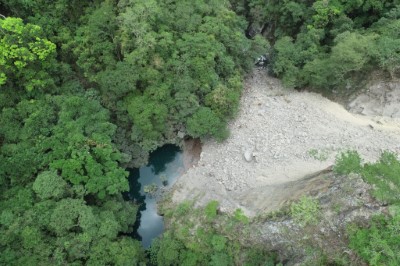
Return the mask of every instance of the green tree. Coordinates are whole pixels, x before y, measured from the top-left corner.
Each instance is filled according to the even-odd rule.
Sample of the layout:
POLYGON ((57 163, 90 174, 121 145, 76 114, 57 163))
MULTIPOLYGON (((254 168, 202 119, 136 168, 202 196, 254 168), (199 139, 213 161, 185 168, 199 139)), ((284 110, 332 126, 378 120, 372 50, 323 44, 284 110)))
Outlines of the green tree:
POLYGON ((135 126, 142 132, 143 136, 149 139, 160 139, 161 135, 165 129, 165 125, 168 112, 167 106, 152 99, 148 97, 144 96, 139 96, 134 98, 131 102, 128 107, 128 112, 132 119, 135 126))
POLYGON ((84 22, 76 31, 76 34, 73 45, 74 46, 73 51, 77 59, 76 63, 80 66, 87 78, 92 81, 96 81, 96 74, 104 69, 113 67, 116 63, 119 53, 118 45, 116 40, 117 22, 113 1, 102 1, 99 6, 94 5, 87 8, 87 14, 82 18, 84 22))
POLYGON ((300 55, 299 51, 293 42, 293 38, 287 36, 282 38, 277 41, 274 47, 276 53, 276 57, 273 68, 274 72, 279 76, 282 76, 282 80, 285 85, 289 87, 295 87, 299 79, 300 74, 300 70, 298 66, 301 62, 300 55))
POLYGON ((297 202, 292 204, 290 208, 291 214, 295 221, 304 226, 310 224, 314 224, 318 222, 319 208, 319 202, 316 200, 306 196, 304 196, 297 202))
POLYGON ((343 153, 342 153, 336 157, 335 165, 333 170, 338 174, 341 174, 360 173, 360 172, 362 168, 362 163, 361 165, 362 160, 358 152, 356 151, 347 151, 343 153))
POLYGON ((400 262, 400 239, 399 235, 400 225, 400 215, 398 214, 394 216, 388 217, 381 215, 373 217, 370 228, 359 229, 351 233, 349 246, 353 249, 356 250, 359 255, 371 265, 398 265, 400 262))
POLYGON ((64 179, 58 175, 54 172, 45 171, 38 175, 35 180, 32 187, 36 194, 43 200, 52 198, 55 199, 63 198, 67 192, 68 186, 64 179))
POLYGON ((399 176, 400 166, 400 162, 397 158, 396 154, 385 151, 382 153, 380 158, 378 162, 370 164, 370 163, 364 165, 361 171, 363 178, 368 182, 374 184, 374 189, 372 193, 377 199, 385 203, 394 204, 400 202, 400 180, 399 176))
POLYGON ((9 17, 0 20, 0 86, 23 88, 28 91, 32 91, 36 89, 44 89, 54 85, 50 72, 55 65, 56 45, 44 37, 42 29, 36 25, 23 23, 22 19, 18 18, 9 17))
POLYGON ((188 119, 187 125, 187 129, 189 134, 194 137, 203 137, 212 136, 219 140, 225 139, 228 135, 227 130, 224 125, 220 118, 209 108, 205 107, 200 107, 198 111, 194 115, 188 119))
POLYGON ((219 85, 210 93, 206 95, 206 99, 205 101, 206 105, 210 107, 219 117, 224 118, 228 118, 233 116, 237 111, 239 103, 240 96, 240 92, 232 89, 228 89, 225 85, 219 85))

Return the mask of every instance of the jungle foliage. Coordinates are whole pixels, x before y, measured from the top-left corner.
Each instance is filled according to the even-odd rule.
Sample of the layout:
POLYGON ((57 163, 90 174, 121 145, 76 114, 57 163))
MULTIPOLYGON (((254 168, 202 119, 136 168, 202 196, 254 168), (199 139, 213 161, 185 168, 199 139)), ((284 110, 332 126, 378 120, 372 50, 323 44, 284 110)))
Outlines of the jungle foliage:
POLYGON ((347 90, 357 82, 357 78, 364 77, 373 69, 380 69, 386 72, 392 78, 400 76, 399 68, 400 64, 399 36, 400 14, 400 1, 396 0, 383 1, 369 0, 356 0, 352 1, 340 0, 295 1, 287 0, 281 1, 271 0, 230 0, 238 13, 245 15, 251 23, 251 30, 259 31, 273 43, 273 47, 271 51, 272 63, 272 70, 288 87, 301 88, 307 87, 328 92, 335 90, 347 90))
POLYGON ((226 122, 236 113, 241 92, 243 75, 252 68, 253 58, 266 50, 267 42, 260 38, 253 40, 246 39, 243 33, 247 22, 231 10, 226 2, 221 0, 173 1, 102 0, 86 1, 43 1, 8 0, 0 2, 0 239, 0 265, 139 265, 147 262, 147 255, 139 242, 128 236, 132 230, 138 206, 123 199, 122 192, 129 190, 126 171, 121 166, 130 161, 137 167, 146 162, 148 153, 164 143, 175 141, 178 130, 188 136, 204 138, 213 137, 222 140, 227 136, 226 122))

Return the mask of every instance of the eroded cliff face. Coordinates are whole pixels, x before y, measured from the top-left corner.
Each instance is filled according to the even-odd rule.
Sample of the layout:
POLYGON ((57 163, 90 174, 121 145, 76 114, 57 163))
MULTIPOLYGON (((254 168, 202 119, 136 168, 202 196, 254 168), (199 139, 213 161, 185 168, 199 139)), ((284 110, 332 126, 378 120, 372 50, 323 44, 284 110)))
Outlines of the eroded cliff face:
POLYGON ((309 178, 310 176, 333 165, 336 155, 343 151, 350 149, 358 150, 364 160, 371 161, 378 159, 382 149, 400 153, 400 122, 397 118, 352 114, 340 105, 314 93, 291 91, 283 88, 280 81, 267 75, 265 70, 255 69, 253 74, 248 78, 237 118, 230 123, 231 136, 223 143, 208 141, 204 143, 198 164, 182 175, 175 186, 172 199, 175 203, 196 198, 197 205, 203 205, 211 200, 219 200, 222 211, 232 211, 240 207, 248 216, 254 216, 279 209, 289 201, 295 200, 311 191, 322 191, 331 186, 332 180, 324 178, 309 178))
POLYGON ((377 72, 372 74, 369 81, 363 90, 360 91, 348 104, 348 108, 350 112, 369 116, 378 116, 384 121, 386 117, 400 119, 400 79, 385 79, 382 74, 377 72))

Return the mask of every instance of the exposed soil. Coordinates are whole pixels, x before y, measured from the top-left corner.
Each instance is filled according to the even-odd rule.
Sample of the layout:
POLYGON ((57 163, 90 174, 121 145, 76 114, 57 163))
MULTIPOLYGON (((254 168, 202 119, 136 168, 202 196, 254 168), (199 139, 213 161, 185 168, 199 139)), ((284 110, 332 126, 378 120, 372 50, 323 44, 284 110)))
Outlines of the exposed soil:
MULTIPOLYGON (((212 200, 219 200, 222 211, 232 211, 237 208, 243 209, 246 214, 251 216, 278 209, 289 200, 296 199, 299 195, 316 189, 323 190, 330 186, 331 180, 321 178, 314 174, 334 164, 335 156, 342 151, 353 149, 357 150, 365 160, 369 161, 378 159, 382 149, 400 153, 400 120, 390 117, 359 115, 350 113, 340 105, 329 100, 316 93, 300 92, 284 89, 278 80, 267 75, 265 70, 255 69, 253 75, 247 80, 238 115, 229 125, 231 135, 223 144, 208 140, 203 145, 199 162, 178 179, 173 192, 173 201, 177 202, 196 198, 197 205, 203 205, 212 200)), ((198 147, 193 149, 199 151, 198 147)))

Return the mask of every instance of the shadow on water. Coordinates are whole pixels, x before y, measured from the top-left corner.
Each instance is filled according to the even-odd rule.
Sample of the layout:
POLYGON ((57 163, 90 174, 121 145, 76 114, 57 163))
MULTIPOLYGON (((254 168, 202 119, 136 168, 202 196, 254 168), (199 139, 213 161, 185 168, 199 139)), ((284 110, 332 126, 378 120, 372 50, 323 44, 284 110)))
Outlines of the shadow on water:
POLYGON ((181 151, 178 146, 172 145, 166 145, 162 147, 153 152, 150 156, 148 165, 151 165, 152 169, 154 175, 158 175, 167 170, 167 167, 171 167, 170 163, 173 162, 177 163, 176 161, 177 153, 181 153, 181 151))
POLYGON ((151 245, 152 240, 161 234, 164 229, 163 217, 157 213, 157 205, 156 198, 150 194, 144 192, 144 189, 149 187, 158 188, 158 190, 163 187, 168 188, 173 185, 177 178, 183 171, 183 160, 182 151, 176 145, 166 145, 153 152, 150 156, 148 165, 144 166, 140 168, 128 169, 129 173, 129 178, 130 191, 124 196, 129 200, 133 201, 140 206, 139 209, 134 226, 133 231, 130 235, 141 242, 146 249, 151 245))

